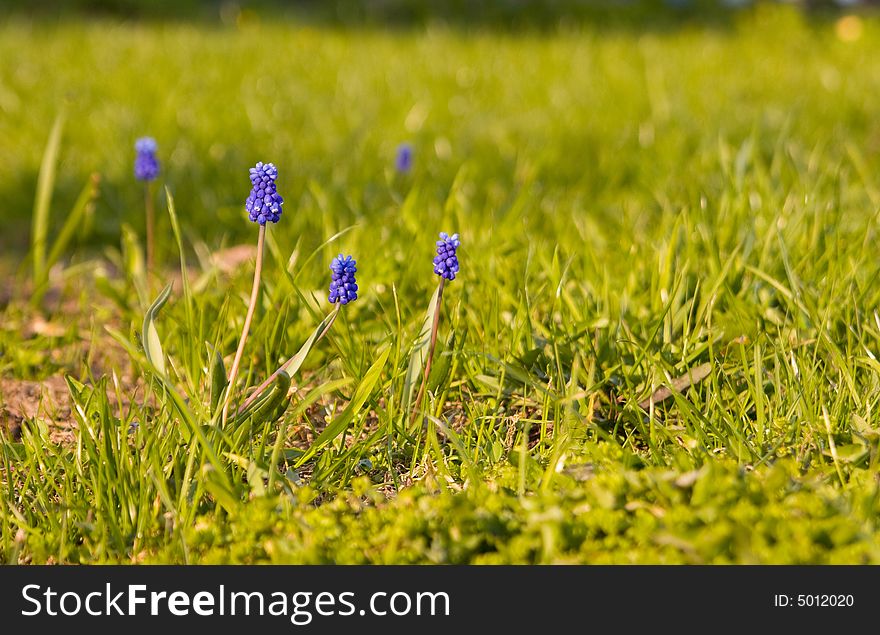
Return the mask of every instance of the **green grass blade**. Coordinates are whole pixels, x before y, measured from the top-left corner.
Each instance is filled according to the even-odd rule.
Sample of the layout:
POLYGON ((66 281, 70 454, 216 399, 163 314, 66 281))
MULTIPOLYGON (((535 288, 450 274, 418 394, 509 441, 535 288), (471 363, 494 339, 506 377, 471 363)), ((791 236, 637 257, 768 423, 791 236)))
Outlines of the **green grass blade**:
POLYGON ((60 258, 62 254, 74 236, 77 230, 81 228, 85 217, 92 212, 99 190, 100 176, 96 173, 92 173, 67 217, 62 228, 54 242, 45 263, 45 269, 50 269, 60 258))
POLYGON ((168 212, 179 255, 181 276, 186 313, 187 325, 191 333, 195 332, 194 319, 193 301, 191 288, 189 283, 185 252, 182 237, 182 233, 180 228, 173 197, 167 185, 165 189, 168 212))
POLYGON ((425 365, 430 343, 431 331, 438 305, 437 299, 441 289, 441 283, 437 287, 431 298, 418 336, 415 341, 404 382, 403 399, 406 413, 410 410, 415 391, 420 381, 420 376, 425 365))
POLYGON ((166 376, 159 374, 157 369, 146 358, 141 356, 136 349, 122 333, 110 327, 105 327, 108 333, 118 342, 122 345, 132 358, 148 365, 152 375, 159 380, 166 392, 166 396, 171 400, 171 406, 181 419, 185 427, 180 431, 187 443, 194 436, 203 449, 208 460, 224 477, 223 464, 206 435, 204 430, 198 419, 184 399, 166 376))
POLYGON ((363 379, 356 389, 351 401, 342 413, 325 428, 309 449, 297 463, 297 467, 314 457, 317 452, 343 432, 363 406, 372 393, 380 377, 392 349, 386 348, 366 373, 363 379))
POLYGON ((220 405, 220 400, 227 383, 227 374, 222 355, 216 350, 211 371, 211 392, 210 396, 211 410, 212 415, 217 411, 220 405))
POLYGON ((290 376, 294 376, 299 370, 315 343, 317 339, 335 318, 341 308, 338 305, 335 310, 329 314, 322 320, 296 354, 292 358, 285 370, 290 376))
POLYGON ((52 196, 54 188, 61 140, 65 116, 61 112, 54 121, 43 156, 38 179, 36 196, 33 210, 31 240, 31 245, 33 260, 34 279, 37 286, 41 286, 48 274, 46 258, 47 237, 52 196))

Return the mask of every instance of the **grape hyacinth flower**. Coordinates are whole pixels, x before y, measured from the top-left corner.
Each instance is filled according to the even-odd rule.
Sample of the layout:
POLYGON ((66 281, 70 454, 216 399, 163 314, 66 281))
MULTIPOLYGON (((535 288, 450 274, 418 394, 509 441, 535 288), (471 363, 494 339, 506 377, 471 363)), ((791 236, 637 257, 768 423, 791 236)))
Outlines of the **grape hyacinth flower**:
POLYGON ((151 183, 159 176, 160 166, 156 154, 158 147, 156 141, 151 137, 141 137, 135 141, 136 156, 134 163, 134 175, 137 180, 144 182, 145 204, 147 283, 149 290, 149 279, 154 269, 154 204, 151 183))
POLYGON ((356 269, 356 262, 351 255, 345 256, 340 254, 331 261, 330 268, 332 272, 329 296, 329 302, 336 304, 336 308, 326 316, 303 346, 300 351, 288 359, 270 376, 252 392, 240 407, 238 412, 239 416, 271 385, 282 371, 287 371, 292 375, 297 371, 308 353, 328 332, 337 318, 342 306, 356 300, 358 288, 355 278, 356 269))
POLYGON ((275 181, 279 175, 274 164, 258 162, 255 166, 249 170, 251 182, 253 186, 246 202, 246 209, 252 222, 256 222, 263 226, 269 221, 276 224, 279 220, 282 212, 283 198, 278 194, 275 181))
POLYGON ((136 140, 135 145, 136 155, 134 165, 134 174, 136 179, 140 181, 150 181, 154 180, 158 177, 160 170, 160 166, 156 154, 158 147, 156 141, 151 137, 142 137, 136 140))
POLYGON ((450 236, 445 232, 440 232, 440 241, 437 241, 437 254, 433 261, 434 265, 434 273, 449 281, 454 280, 459 270, 459 264, 456 252, 460 245, 460 241, 457 233, 450 236))
POLYGON ((242 333, 229 375, 226 395, 223 402, 221 425, 225 426, 231 398, 253 315, 257 303, 261 274, 267 221, 277 223, 281 216, 283 199, 277 192, 276 183, 278 172, 274 164, 259 162, 249 170, 252 189, 244 205, 250 220, 259 224, 258 239, 254 280, 242 333))
POLYGON ((398 146, 395 159, 395 168, 399 173, 406 174, 411 170, 413 162, 413 147, 408 143, 403 143, 398 146))
POLYGON ((443 293, 446 283, 455 279, 456 275, 459 271, 459 263, 457 255, 457 250, 460 245, 459 235, 456 233, 451 235, 442 231, 439 235, 440 240, 436 242, 436 255, 433 261, 435 274, 439 275, 441 279, 430 304, 426 319, 431 321, 431 329, 428 344, 428 349, 424 364, 424 371, 421 384, 417 395, 413 403, 413 409, 412 422, 418 415, 420 406, 428 385, 428 380, 436 347, 439 325, 443 293))
POLYGON ((357 269, 355 260, 349 255, 345 257, 340 253, 331 263, 330 267, 332 274, 328 300, 332 303, 339 303, 343 305, 353 301, 357 298, 357 292, 358 288, 355 277, 357 269))

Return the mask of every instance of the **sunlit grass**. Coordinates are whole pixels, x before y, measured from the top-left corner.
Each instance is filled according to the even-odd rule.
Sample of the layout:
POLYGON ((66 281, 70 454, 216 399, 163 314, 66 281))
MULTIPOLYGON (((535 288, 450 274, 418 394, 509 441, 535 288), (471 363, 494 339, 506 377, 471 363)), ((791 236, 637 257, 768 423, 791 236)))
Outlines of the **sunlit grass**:
POLYGON ((842 37, 834 21, 809 23, 792 9, 761 9, 718 23, 651 30, 582 25, 549 33, 436 26, 390 31, 249 19, 237 27, 204 23, 32 22, 16 17, 0 29, 0 215, 4 243, 26 254, 39 172, 54 119, 64 109, 65 123, 43 245, 22 261, 0 335, 0 375, 15 380, 67 375, 76 430, 65 444, 50 443, 47 417, 25 422, 22 439, 0 441, 0 558, 24 562, 877 562, 879 416, 878 145, 879 24, 860 17, 860 37, 842 37), (242 206, 250 186, 246 170, 259 159, 277 164, 285 214, 267 235, 261 287, 237 388, 256 387, 317 334, 328 313, 329 261, 340 251, 357 256, 360 293, 291 374, 292 385, 256 415, 217 425, 217 355, 229 367, 244 322, 253 274, 253 254, 226 271, 212 254, 254 238, 242 206), (133 139, 148 134, 158 139, 173 214, 157 199, 156 260, 172 295, 144 319, 157 291, 144 283, 142 189, 131 174, 133 139), (437 344, 420 417, 412 417, 412 365, 437 281, 430 259, 440 230, 461 234, 461 274, 444 288, 437 344), (93 172, 100 174, 100 195, 75 235, 64 235, 63 224, 93 172), (41 310, 28 306, 35 260, 48 286, 41 310), (650 395, 690 373, 694 386, 657 404, 650 395), (397 174, 394 155, 403 140, 414 148, 412 172, 397 174), (60 268, 45 261, 60 234, 66 239, 60 268), (141 345, 150 324, 161 342, 161 356, 141 345), (59 332, 32 326, 38 314, 59 332))

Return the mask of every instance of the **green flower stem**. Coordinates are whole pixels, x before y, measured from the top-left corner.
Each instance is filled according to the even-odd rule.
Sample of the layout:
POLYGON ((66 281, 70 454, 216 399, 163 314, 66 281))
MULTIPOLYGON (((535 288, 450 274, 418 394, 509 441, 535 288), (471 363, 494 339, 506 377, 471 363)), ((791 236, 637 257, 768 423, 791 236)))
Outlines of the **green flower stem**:
POLYGON ((256 307, 260 282, 266 229, 264 225, 260 225, 259 231, 254 279, 247 313, 242 333, 230 373, 222 414, 221 425, 225 426, 235 383, 253 315, 256 307))
POLYGON ((413 405, 413 413, 411 423, 414 422, 419 413, 420 405, 426 391, 433 358, 435 351, 439 325, 441 303, 446 280, 442 277, 441 279, 437 296, 428 354, 426 360, 423 377, 420 388, 413 405))
POLYGON ((150 288, 151 277, 154 273, 154 208, 154 199, 151 185, 149 181, 144 184, 146 219, 146 256, 147 286, 149 292, 150 288))

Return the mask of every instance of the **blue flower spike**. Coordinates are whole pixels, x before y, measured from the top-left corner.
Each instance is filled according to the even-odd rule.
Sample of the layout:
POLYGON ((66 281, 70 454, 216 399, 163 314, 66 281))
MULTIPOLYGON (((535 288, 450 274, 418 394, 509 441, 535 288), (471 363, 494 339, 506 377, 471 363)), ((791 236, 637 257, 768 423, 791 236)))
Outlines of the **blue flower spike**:
POLYGON ((459 270, 459 263, 456 252, 460 244, 459 236, 457 233, 450 235, 442 231, 439 235, 440 239, 437 243, 437 254, 433 260, 434 266, 434 273, 449 281, 454 280, 459 270))
POLYGON ((413 147, 408 143, 403 143, 398 146, 395 161, 395 168, 399 173, 406 174, 412 169, 413 161, 413 147))
POLYGON ((157 157, 156 159, 157 145, 155 139, 148 137, 143 137, 136 140, 135 145, 136 155, 134 163, 134 174, 136 179, 140 181, 150 181, 155 180, 158 176, 160 171, 160 167, 157 157))
POLYGON ((278 171, 274 164, 258 162, 249 172, 252 188, 245 205, 251 221, 265 226, 266 222, 278 223, 282 212, 283 199, 277 192, 276 182, 278 171))
POLYGON ((356 282, 355 274, 357 270, 356 266, 356 262, 351 255, 345 256, 339 254, 331 263, 330 267, 332 275, 328 298, 331 303, 339 303, 344 305, 357 299, 358 286, 356 282))

